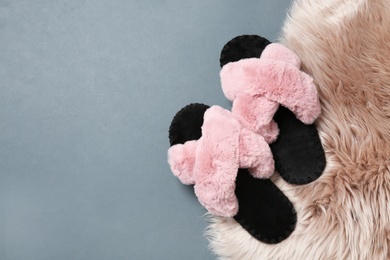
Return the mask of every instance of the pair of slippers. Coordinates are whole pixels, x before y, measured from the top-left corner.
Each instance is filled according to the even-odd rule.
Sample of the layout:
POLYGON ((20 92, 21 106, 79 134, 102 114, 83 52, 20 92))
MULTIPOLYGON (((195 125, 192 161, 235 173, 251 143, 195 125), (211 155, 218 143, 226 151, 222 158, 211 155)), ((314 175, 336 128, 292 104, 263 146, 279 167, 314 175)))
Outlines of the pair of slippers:
POLYGON ((294 206, 269 178, 276 169, 283 179, 290 184, 303 185, 316 180, 322 173, 325 167, 325 155, 316 129, 313 123, 320 113, 317 93, 310 77, 299 70, 300 64, 299 58, 286 48, 278 44, 272 44, 265 38, 254 35, 243 35, 233 39, 224 46, 220 56, 222 88, 225 94, 233 103, 232 112, 217 106, 210 107, 203 104, 190 104, 179 111, 172 121, 169 131, 170 146, 168 153, 168 160, 174 174, 185 184, 194 185, 195 192, 200 202, 210 213, 224 217, 232 217, 254 237, 260 241, 271 244, 280 242, 288 237, 294 230, 297 219, 294 206))

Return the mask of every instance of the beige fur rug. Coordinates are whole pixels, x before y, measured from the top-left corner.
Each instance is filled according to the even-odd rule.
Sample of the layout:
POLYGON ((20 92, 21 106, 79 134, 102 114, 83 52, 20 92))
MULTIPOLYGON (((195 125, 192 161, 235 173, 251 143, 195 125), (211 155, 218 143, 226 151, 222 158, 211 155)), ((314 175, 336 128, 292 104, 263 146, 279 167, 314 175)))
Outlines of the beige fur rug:
POLYGON ((253 238, 232 219, 225 219, 210 217, 212 222, 207 232, 211 248, 221 259, 297 259, 301 260, 328 259, 390 259, 390 78, 390 0, 299 0, 294 3, 284 27, 281 42, 298 54, 303 61, 303 69, 314 77, 321 96, 323 112, 317 124, 327 157, 327 166, 321 178, 310 184, 303 186, 289 185, 277 176, 273 179, 295 205, 298 215, 297 228, 290 237, 281 243, 274 245, 264 244, 253 238))

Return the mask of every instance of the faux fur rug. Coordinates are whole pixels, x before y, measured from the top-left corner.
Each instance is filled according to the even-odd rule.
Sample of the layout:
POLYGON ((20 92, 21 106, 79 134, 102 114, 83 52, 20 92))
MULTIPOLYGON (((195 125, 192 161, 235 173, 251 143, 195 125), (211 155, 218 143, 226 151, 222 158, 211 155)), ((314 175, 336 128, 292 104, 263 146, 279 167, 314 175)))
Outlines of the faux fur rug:
POLYGON ((295 186, 286 183, 277 175, 273 180, 295 205, 299 217, 296 229, 289 238, 276 245, 263 244, 252 237, 232 219, 223 219, 210 216, 212 222, 207 232, 211 248, 221 259, 372 259, 390 259, 390 78, 390 0, 299 0, 294 3, 284 27, 281 42, 298 54, 302 61, 304 70, 314 77, 320 94, 322 105, 322 115, 316 122, 326 154, 327 164, 324 174, 313 183, 302 186, 295 186))

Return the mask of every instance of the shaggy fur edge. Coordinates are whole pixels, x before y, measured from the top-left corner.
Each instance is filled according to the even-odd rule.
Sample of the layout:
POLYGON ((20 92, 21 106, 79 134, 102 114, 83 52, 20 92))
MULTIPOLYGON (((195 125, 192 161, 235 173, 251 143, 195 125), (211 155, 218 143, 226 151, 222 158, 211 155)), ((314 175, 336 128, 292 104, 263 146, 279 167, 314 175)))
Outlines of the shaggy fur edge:
POLYGON ((390 63, 390 2, 386 0, 298 0, 294 3, 284 27, 281 42, 297 54, 301 59, 303 69, 315 78, 322 105, 322 114, 317 122, 319 133, 327 156, 327 165, 323 175, 316 181, 304 186, 295 186, 287 184, 278 175, 272 179, 294 204, 298 215, 298 221, 296 229, 288 239, 276 245, 268 245, 257 241, 246 232, 232 219, 224 219, 210 216, 211 224, 206 232, 212 251, 218 255, 220 259, 390 259, 390 177, 389 173, 390 141, 390 75, 388 67, 390 63))

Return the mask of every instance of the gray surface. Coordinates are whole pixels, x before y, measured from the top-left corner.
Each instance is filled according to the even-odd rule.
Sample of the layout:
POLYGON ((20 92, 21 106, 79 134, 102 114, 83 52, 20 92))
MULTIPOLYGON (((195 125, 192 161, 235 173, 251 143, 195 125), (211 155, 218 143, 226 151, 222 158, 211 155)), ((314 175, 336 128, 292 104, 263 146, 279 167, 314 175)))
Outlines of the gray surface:
POLYGON ((201 216, 206 212, 199 204, 192 191, 173 177, 166 162, 166 151, 168 147, 167 131, 171 118, 181 107, 193 101, 230 107, 222 93, 219 83, 219 54, 222 47, 232 37, 242 34, 260 34, 272 40, 276 39, 290 2, 286 0, 241 1, 121 0, 110 1, 62 0, 0 0, 0 231, 0 259, 215 259, 207 249, 207 240, 202 236, 207 223, 201 216))

